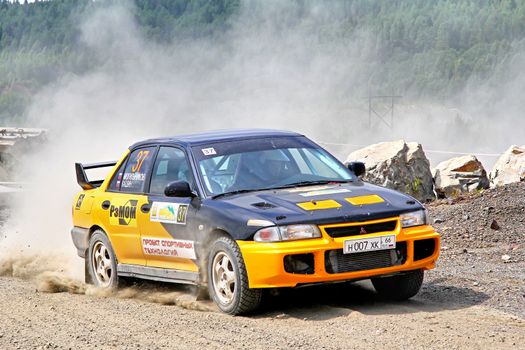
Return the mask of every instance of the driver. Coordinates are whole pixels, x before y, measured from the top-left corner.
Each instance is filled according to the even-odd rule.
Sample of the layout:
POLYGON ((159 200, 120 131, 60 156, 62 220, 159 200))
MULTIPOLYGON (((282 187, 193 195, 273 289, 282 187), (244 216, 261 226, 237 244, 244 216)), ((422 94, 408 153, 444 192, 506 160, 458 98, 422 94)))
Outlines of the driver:
POLYGON ((241 155, 236 175, 235 182, 229 187, 228 191, 266 187, 276 184, 286 178, 286 173, 288 170, 288 158, 279 150, 266 150, 268 151, 250 152, 241 155))
POLYGON ((288 168, 289 159, 279 150, 270 150, 268 151, 263 151, 260 158, 261 165, 261 177, 262 177, 272 183, 276 183, 286 178, 286 172, 288 168))

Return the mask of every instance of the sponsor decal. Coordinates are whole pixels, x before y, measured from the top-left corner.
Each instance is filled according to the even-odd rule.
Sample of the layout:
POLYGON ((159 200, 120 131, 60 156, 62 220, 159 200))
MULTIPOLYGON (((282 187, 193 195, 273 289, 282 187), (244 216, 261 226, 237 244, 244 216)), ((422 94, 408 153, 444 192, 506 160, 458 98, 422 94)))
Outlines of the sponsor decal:
POLYGON ((378 195, 373 194, 375 195, 369 195, 353 197, 345 198, 346 201, 353 205, 369 205, 373 204, 382 203, 384 202, 384 199, 378 195))
POLYGON ((348 193, 352 191, 348 189, 327 189, 325 190, 310 191, 308 192, 299 194, 300 196, 307 197, 323 195, 335 194, 342 193, 348 193))
POLYGON ((217 154, 214 148, 212 147, 208 148, 206 148, 202 149, 203 154, 206 156, 215 155, 217 154))
POLYGON ((126 188, 137 186, 137 184, 141 184, 145 179, 145 173, 125 173, 123 177, 122 183, 121 187, 126 188))
POLYGON ((122 181, 123 175, 123 174, 124 173, 120 172, 117 177, 116 186, 116 188, 120 188, 120 185, 122 181))
POLYGON ((292 193, 300 192, 315 191, 334 188, 334 186, 320 185, 318 186, 314 186, 304 187, 294 188, 287 190, 287 192, 292 193))
POLYGON ((84 194, 80 194, 80 195, 77 200, 76 204, 75 209, 78 210, 80 209, 85 196, 84 194))
POLYGON ((111 205, 109 209, 110 223, 112 225, 136 226, 137 200, 129 200, 122 205, 111 205))
POLYGON ((135 162, 132 167, 131 170, 134 174, 136 172, 140 172, 140 171, 145 159, 146 160, 147 159, 150 152, 149 150, 143 150, 139 151, 136 157, 135 162))
POLYGON ((155 238, 142 238, 143 253, 147 255, 160 256, 183 258, 190 259, 196 259, 194 241, 186 240, 178 240, 162 238, 155 238))
POLYGON ((140 150, 135 156, 135 157, 131 164, 131 170, 126 165, 126 170, 122 178, 119 176, 118 181, 122 180, 121 181, 121 188, 125 188, 137 190, 141 189, 146 177, 146 173, 148 166, 143 166, 144 162, 149 163, 152 153, 150 150, 140 150))
POLYGON ((152 207, 150 211, 150 221, 154 222, 158 222, 175 224, 179 224, 186 225, 186 217, 188 208, 187 204, 172 203, 164 202, 153 202, 152 207))
POLYGON ((334 200, 325 200, 315 201, 314 200, 307 202, 297 203, 296 205, 305 210, 309 211, 327 209, 334 209, 339 208, 343 205, 334 200))

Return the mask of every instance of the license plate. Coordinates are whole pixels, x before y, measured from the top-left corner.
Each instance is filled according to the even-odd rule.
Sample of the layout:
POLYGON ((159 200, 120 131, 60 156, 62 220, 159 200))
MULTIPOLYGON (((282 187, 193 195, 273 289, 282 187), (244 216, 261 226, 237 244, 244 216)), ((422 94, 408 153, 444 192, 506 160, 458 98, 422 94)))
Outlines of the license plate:
POLYGON ((348 254, 364 252, 392 249, 396 247, 396 235, 385 235, 383 236, 373 237, 369 238, 357 239, 349 239, 344 241, 343 253, 348 254))

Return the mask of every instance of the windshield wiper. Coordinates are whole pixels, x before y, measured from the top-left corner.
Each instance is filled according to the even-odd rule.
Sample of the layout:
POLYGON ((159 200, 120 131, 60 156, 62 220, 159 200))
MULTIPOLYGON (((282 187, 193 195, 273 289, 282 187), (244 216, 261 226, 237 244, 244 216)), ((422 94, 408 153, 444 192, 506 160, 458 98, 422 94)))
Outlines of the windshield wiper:
POLYGON ((221 197, 250 192, 270 190, 288 188, 305 186, 316 185, 328 184, 333 183, 345 183, 354 181, 352 180, 316 180, 314 181, 302 181, 284 185, 272 187, 265 188, 247 189, 243 189, 234 191, 226 192, 212 196, 211 199, 216 199, 221 197))
POLYGON ((334 183, 343 183, 352 182, 352 180, 316 180, 314 181, 302 181, 288 184, 280 186, 272 187, 272 189, 278 189, 296 187, 307 186, 314 185, 318 185, 334 183))
POLYGON ((226 192, 212 196, 212 197, 210 198, 215 199, 226 196, 244 193, 252 192, 256 191, 267 190, 266 188, 260 188, 256 189, 243 189, 234 191, 226 192))

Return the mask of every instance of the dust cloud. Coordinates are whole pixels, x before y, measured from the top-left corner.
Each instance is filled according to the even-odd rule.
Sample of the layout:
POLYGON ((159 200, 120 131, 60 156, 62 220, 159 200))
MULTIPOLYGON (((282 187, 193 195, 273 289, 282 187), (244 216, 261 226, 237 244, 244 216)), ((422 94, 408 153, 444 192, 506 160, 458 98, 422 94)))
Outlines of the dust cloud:
MULTIPOLYGON (((341 148, 326 146, 342 158, 357 145, 403 138, 421 142, 426 148, 462 151, 500 152, 511 143, 522 143, 525 131, 522 117, 518 123, 516 116, 521 115, 521 104, 515 103, 509 110, 510 100, 519 100, 519 86, 523 86, 524 73, 513 75, 503 89, 494 82, 470 87, 457 100, 447 105, 413 105, 403 100, 396 106, 394 127, 389 127, 377 120, 369 127, 366 97, 374 71, 370 62, 377 61, 378 53, 365 30, 343 35, 344 17, 344 2, 287 2, 272 0, 268 1, 242 1, 239 13, 231 19, 231 27, 225 33, 211 37, 176 40, 168 45, 150 42, 143 36, 132 16, 132 5, 112 4, 92 14, 79 24, 82 35, 79 45, 93 54, 98 67, 82 75, 69 74, 37 94, 30 109, 28 125, 50 129, 49 142, 37 152, 26 156, 16 179, 29 182, 34 184, 14 202, 11 216, 3 229, 7 234, 0 241, 3 256, 37 256, 42 253, 56 257, 52 271, 59 271, 59 275, 48 279, 43 289, 66 288, 71 282, 73 291, 83 291, 86 287, 72 282, 83 279, 83 263, 77 256, 70 238, 72 199, 79 188, 75 181, 74 162, 93 162, 117 159, 129 145, 140 139, 222 128, 263 127, 289 129, 305 133, 315 140, 351 144, 341 148), (500 95, 490 94, 496 85, 500 95), (493 96, 501 96, 497 104, 493 96)), ((520 66, 518 59, 511 68, 520 66)))
POLYGON ((167 305, 175 305, 186 309, 198 311, 218 311, 212 301, 197 300, 193 288, 189 286, 179 286, 175 288, 161 287, 152 283, 140 285, 133 285, 126 288, 115 290, 99 288, 83 283, 79 279, 72 277, 71 271, 64 266, 65 257, 59 253, 53 255, 49 254, 32 254, 21 253, 14 255, 0 257, 0 277, 16 277, 34 282, 37 291, 45 293, 63 293, 78 294, 104 298, 136 299, 142 301, 167 305))

